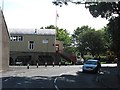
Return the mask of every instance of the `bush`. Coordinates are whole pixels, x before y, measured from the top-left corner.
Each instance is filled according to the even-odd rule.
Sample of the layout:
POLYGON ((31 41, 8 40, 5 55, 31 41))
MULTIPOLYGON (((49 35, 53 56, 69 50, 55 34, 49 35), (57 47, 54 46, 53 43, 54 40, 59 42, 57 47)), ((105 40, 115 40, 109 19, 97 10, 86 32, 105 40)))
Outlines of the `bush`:
POLYGON ((84 59, 85 61, 89 59, 93 59, 94 58, 90 55, 84 55, 84 59))
POLYGON ((100 56, 100 61, 102 62, 106 62, 106 56, 100 56))
MULTIPOLYGON (((84 55, 84 60, 93 59, 95 58, 90 55, 84 55)), ((106 62, 106 56, 100 56, 100 62, 106 62)))

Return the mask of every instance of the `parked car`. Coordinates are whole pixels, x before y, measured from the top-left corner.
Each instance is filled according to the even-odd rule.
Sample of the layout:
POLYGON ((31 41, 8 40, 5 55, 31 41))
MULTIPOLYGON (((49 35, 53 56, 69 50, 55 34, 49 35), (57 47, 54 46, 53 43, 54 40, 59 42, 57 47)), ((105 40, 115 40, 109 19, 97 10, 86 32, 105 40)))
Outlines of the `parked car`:
POLYGON ((89 59, 91 60, 88 60, 84 63, 82 68, 83 72, 91 72, 98 73, 100 71, 101 67, 100 61, 99 60, 95 60, 89 59))
POLYGON ((18 61, 14 64, 18 65, 22 65, 22 62, 20 61, 18 61))
POLYGON ((79 65, 80 65, 84 63, 84 59, 78 59, 76 63, 74 64, 79 65))

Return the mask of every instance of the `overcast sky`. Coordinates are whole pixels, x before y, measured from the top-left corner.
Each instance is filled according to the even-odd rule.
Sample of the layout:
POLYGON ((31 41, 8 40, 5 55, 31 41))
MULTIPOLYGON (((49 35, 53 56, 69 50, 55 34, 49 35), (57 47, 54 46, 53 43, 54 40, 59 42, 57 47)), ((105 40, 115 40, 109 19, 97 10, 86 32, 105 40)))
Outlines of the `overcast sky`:
MULTIPOLYGON (((84 25, 87 25, 93 28, 98 29, 103 28, 109 22, 105 19, 99 18, 93 18, 89 12, 89 10, 85 8, 84 9, 84 5, 78 5, 70 4, 67 6, 64 5, 61 7, 56 6, 52 4, 52 0, 4 0, 4 14, 8 28, 37 28, 44 27, 50 25, 55 25, 56 15, 56 9, 59 16, 59 18, 57 20, 57 26, 61 28, 68 29, 66 30, 70 33, 73 33, 74 29, 75 29, 84 25)), ((2 3, 2 0, 1 1, 2 3)))

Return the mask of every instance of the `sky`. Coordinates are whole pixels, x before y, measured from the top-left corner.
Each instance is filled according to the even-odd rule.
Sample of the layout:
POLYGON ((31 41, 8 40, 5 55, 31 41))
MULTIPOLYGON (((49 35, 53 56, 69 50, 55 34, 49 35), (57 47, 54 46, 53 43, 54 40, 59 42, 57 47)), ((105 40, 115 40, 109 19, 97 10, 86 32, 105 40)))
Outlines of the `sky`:
MULTIPOLYGON (((60 28, 66 29, 68 32, 68 33, 72 34, 74 30, 78 27, 80 27, 84 25, 87 25, 98 30, 99 29, 103 28, 108 22, 107 20, 99 17, 97 18, 93 18, 91 14, 90 14, 88 9, 86 9, 84 5, 77 5, 69 3, 69 5, 67 6, 64 5, 61 7, 53 5, 52 0, 4 0, 4 5, 3 10, 5 18, 8 28, 38 28, 45 27, 51 25, 56 25, 56 10, 59 16, 57 19, 57 26, 60 28)), ((0 0, 0 4, 2 7, 2 0, 0 0)))

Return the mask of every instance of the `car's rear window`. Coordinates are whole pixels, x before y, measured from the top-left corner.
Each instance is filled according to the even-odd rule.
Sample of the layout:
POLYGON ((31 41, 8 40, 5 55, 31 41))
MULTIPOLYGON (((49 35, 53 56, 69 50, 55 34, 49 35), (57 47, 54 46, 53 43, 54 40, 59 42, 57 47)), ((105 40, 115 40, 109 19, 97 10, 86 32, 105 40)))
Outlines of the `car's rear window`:
POLYGON ((95 61, 86 61, 85 64, 91 64, 96 65, 98 63, 95 61))

